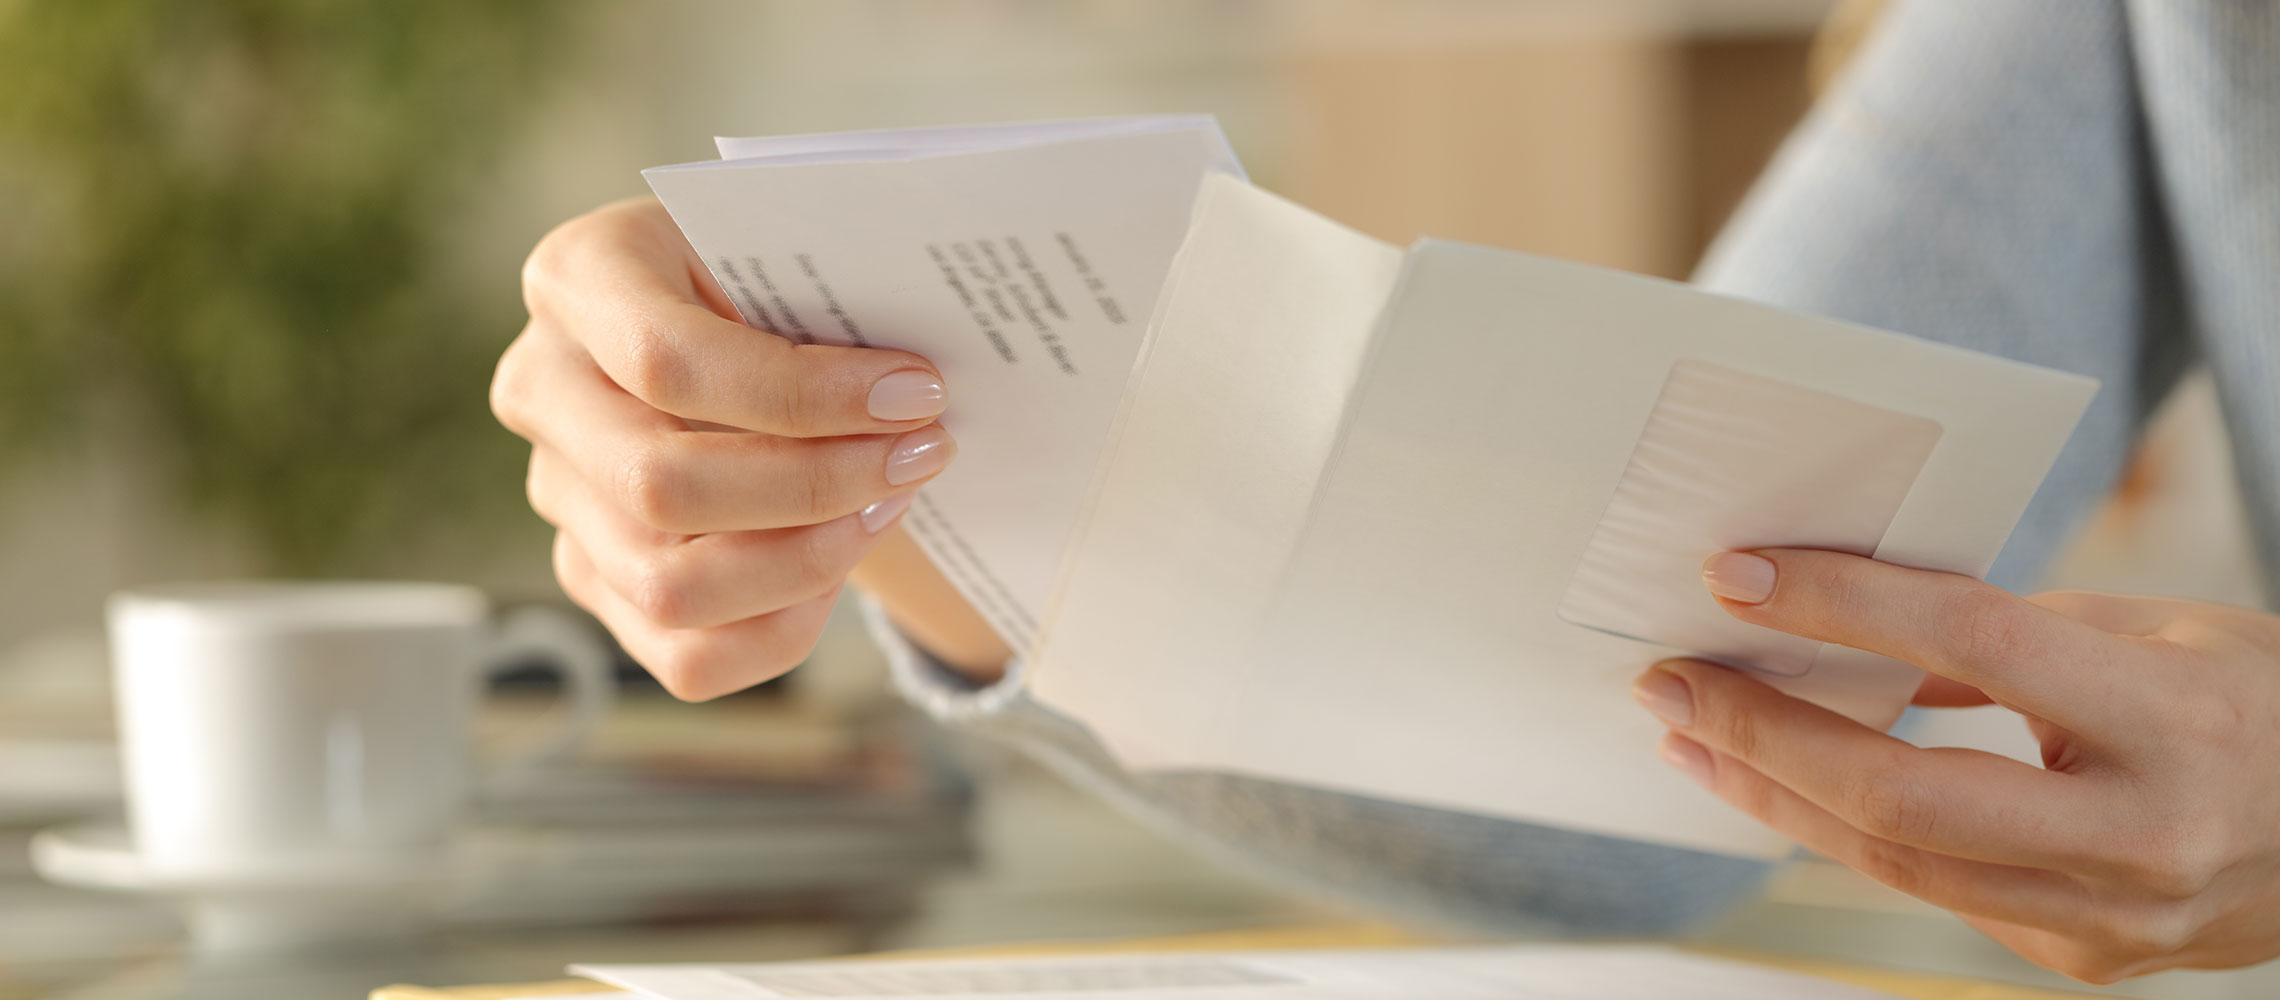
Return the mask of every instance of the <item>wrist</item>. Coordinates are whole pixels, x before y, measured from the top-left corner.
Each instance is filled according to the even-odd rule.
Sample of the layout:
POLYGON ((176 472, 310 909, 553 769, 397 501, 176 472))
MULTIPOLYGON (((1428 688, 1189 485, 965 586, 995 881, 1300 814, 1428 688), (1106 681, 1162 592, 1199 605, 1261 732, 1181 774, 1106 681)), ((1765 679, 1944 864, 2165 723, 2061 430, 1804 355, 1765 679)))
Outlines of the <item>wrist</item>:
POLYGON ((901 633, 942 665, 978 687, 1002 681, 1014 653, 934 566, 899 525, 882 536, 878 544, 851 575, 849 580, 871 596, 901 633))

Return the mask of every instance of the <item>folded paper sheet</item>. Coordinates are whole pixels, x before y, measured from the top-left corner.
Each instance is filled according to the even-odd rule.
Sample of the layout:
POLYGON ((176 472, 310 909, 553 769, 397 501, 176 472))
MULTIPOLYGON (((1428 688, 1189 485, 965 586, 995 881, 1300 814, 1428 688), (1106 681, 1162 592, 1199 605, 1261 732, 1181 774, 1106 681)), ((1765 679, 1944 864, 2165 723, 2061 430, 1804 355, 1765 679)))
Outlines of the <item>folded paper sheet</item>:
POLYGON ((1660 726, 1625 695, 1629 680, 1659 657, 1694 652, 1763 671, 1770 684, 1882 728, 1894 719, 1921 677, 1913 668, 1857 650, 1806 643, 1731 620, 1699 585, 1699 563, 1723 547, 1794 544, 1847 548, 1905 565, 1983 575, 2095 390, 2094 381, 1901 336, 1722 298, 1667 282, 1495 250, 1428 241, 1403 254, 1227 176, 1207 180, 1030 666, 1037 698, 1086 722, 1127 766, 1231 772, 1713 851, 1772 856, 1786 845, 1684 780, 1655 757, 1660 726))
POLYGON ((1241 172, 1214 120, 1192 115, 718 140, 724 159, 651 169, 644 176, 748 324, 805 342, 900 348, 924 355, 940 369, 951 391, 943 423, 959 440, 959 460, 920 494, 903 522, 929 556, 1014 648, 1030 642, 1169 262, 1180 244, 1200 180, 1213 171, 1241 172))

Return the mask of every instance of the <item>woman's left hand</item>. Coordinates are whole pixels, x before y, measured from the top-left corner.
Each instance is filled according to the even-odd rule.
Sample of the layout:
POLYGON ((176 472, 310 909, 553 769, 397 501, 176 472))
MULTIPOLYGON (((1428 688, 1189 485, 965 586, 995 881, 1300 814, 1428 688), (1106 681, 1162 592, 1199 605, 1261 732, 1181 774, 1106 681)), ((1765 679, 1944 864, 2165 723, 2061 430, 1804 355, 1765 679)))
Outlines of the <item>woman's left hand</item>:
POLYGON ((2044 768, 1973 750, 1919 748, 1774 690, 1743 672, 1692 659, 1661 662, 1639 679, 1633 693, 1669 725, 1663 756, 1724 799, 1821 854, 1957 914, 2031 961, 2086 981, 2104 983, 2171 967, 2238 967, 2280 955, 2280 617, 2220 605, 2072 592, 2022 598, 1963 576, 1902 568, 1846 554, 1800 549, 1770 549, 1716 556, 1705 567, 1705 581, 1735 618, 1794 634, 1882 653, 1931 672, 1916 702, 1944 706, 1998 703, 2024 714, 2041 746, 2044 768))

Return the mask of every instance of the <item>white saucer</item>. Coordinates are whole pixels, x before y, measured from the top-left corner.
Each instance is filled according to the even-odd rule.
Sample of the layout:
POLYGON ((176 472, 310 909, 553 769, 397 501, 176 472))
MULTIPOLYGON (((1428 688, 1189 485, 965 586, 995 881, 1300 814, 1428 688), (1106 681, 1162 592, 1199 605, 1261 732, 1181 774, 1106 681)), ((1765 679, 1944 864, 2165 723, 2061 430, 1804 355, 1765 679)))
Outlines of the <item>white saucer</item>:
POLYGON ((33 836, 30 853, 34 869, 46 879, 63 885, 164 897, 181 906, 190 928, 193 953, 203 958, 301 955, 336 950, 400 946, 421 934, 455 876, 466 874, 457 849, 422 857, 343 857, 300 859, 230 870, 181 871, 154 867, 135 848, 127 831, 120 826, 91 824, 47 829, 33 836))
POLYGON ((81 888, 159 895, 200 896, 245 894, 395 892, 435 887, 450 881, 457 868, 453 850, 425 856, 342 856, 281 861, 256 868, 187 870, 154 867, 137 851, 127 830, 115 824, 87 824, 51 828, 34 835, 29 848, 33 867, 44 879, 81 888))

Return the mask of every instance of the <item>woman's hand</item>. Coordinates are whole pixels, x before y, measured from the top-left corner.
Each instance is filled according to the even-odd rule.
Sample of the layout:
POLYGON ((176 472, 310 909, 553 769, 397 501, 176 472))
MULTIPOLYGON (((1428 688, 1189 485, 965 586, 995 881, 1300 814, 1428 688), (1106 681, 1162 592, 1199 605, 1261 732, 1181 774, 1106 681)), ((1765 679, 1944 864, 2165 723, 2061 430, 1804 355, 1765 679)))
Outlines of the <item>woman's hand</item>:
POLYGON ((2043 769, 1975 750, 1918 748, 1776 691, 1739 671, 1687 659, 1660 663, 1636 682, 1636 697, 1671 726, 1664 757, 1724 799, 1811 848, 1900 890, 1947 908, 2035 963, 2097 983, 2169 968, 2240 966, 2280 955, 2280 618, 2226 606, 2070 592, 2021 598, 1962 576, 1901 568, 1854 556, 1813 550, 1770 549, 1720 555, 1705 566, 1706 583, 1735 618, 1806 637, 1871 650, 1921 666, 1932 674, 1916 701, 1936 705, 1999 703, 2026 715, 2042 749, 2043 769))
POLYGON ((532 507, 557 529, 554 569, 569 596, 598 617, 675 696, 707 699, 773 678, 799 663, 813 646, 844 580, 923 483, 941 471, 956 451, 951 437, 932 421, 945 407, 944 381, 925 359, 905 352, 797 344, 741 324, 660 204, 647 198, 611 204, 556 228, 530 254, 522 279, 531 321, 501 359, 491 392, 499 421, 534 445, 527 486, 532 507))

